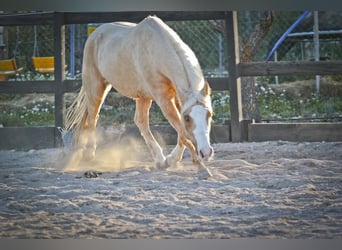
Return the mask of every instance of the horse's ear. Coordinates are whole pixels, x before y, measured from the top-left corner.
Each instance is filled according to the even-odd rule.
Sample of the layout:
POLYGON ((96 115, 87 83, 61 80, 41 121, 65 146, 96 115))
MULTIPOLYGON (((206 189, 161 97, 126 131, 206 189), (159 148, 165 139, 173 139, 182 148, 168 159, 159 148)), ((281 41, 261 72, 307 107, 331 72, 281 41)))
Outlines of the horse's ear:
POLYGON ((203 96, 207 96, 211 94, 211 89, 209 85, 208 81, 205 81, 205 84, 202 90, 201 91, 201 92, 203 96))

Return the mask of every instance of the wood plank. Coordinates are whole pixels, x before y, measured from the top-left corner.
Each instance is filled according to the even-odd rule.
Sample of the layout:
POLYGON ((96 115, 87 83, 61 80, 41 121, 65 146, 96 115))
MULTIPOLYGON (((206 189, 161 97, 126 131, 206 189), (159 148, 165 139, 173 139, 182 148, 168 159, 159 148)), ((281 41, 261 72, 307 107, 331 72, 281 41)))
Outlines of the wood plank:
POLYGON ((56 129, 53 127, 5 127, 0 129, 0 150, 7 150, 11 149, 24 150, 34 149, 51 148, 55 147, 55 139, 56 129))
POLYGON ((55 127, 63 127, 64 125, 65 108, 63 86, 63 82, 65 79, 65 32, 64 17, 64 13, 55 13, 54 30, 54 64, 55 72, 54 70, 55 84, 55 127))
POLYGON ((248 124, 248 140, 256 142, 265 141, 279 140, 290 141, 306 141, 311 142, 318 141, 316 142, 325 141, 342 141, 342 123, 271 123, 267 124, 263 123, 257 123, 253 124, 248 124))
POLYGON ((222 125, 218 124, 213 124, 212 127, 210 134, 210 139, 211 143, 226 143, 231 141, 232 140, 231 135, 231 131, 230 133, 231 128, 229 124, 222 125))
POLYGON ((208 82, 212 90, 217 91, 224 91, 229 90, 229 78, 227 77, 211 77, 206 79, 208 82))
POLYGON ((295 62, 283 61, 281 62, 250 62, 240 63, 237 65, 238 71, 239 76, 263 76, 286 75, 337 75, 342 74, 342 61, 321 61, 295 62))
POLYGON ((229 77, 229 82, 230 97, 231 125, 231 133, 232 141, 237 142, 241 141, 242 137, 242 132, 241 128, 240 123, 242 119, 242 105, 241 84, 241 80, 238 75, 236 65, 240 62, 239 53, 239 49, 237 19, 237 15, 236 11, 226 12, 225 22, 226 26, 227 44, 227 52, 228 58, 227 58, 229 77))
MULTIPOLYGON (((0 84, 0 94, 3 93, 54 93, 56 85, 55 81, 47 80, 40 80, 38 81, 2 81, 0 84)), ((211 88, 216 91, 221 91, 228 90, 228 77, 207 78, 211 88)), ((82 84, 82 80, 78 79, 79 80, 64 80, 62 84, 63 93, 74 92, 78 92, 82 84)))
MULTIPOLYGON (((207 80, 212 90, 218 91, 222 91, 229 90, 228 81, 229 81, 228 77, 217 77, 213 78, 207 78, 207 80)), ((78 79, 80 80, 64 80, 63 83, 63 89, 64 93, 69 92, 78 92, 82 84, 82 80, 78 79)))
POLYGON ((82 85, 82 80, 64 80, 63 83, 63 91, 64 93, 73 92, 78 92, 80 89, 82 85))
MULTIPOLYGON (((24 150, 50 148, 56 147, 61 144, 60 133, 53 127, 6 127, 4 128, 0 128, 0 150, 11 150, 9 149, 24 150)), ((177 135, 174 129, 169 125, 151 125, 151 129, 157 138, 169 145, 175 145, 177 142, 177 135)), ((229 125, 213 125, 211 132, 211 139, 212 143, 222 143, 230 141, 229 132, 229 125)), ((122 136, 134 136, 143 141, 143 140, 138 129, 135 125, 127 126, 127 129, 122 136)))
MULTIPOLYGON (((289 141, 306 141, 310 142, 333 141, 342 141, 342 123, 282 123, 266 124, 260 123, 258 124, 248 124, 248 134, 249 141, 254 141, 254 142, 278 140, 289 141)), ((60 136, 57 130, 53 127, 7 127, 3 128, 0 128, 0 150, 7 150, 11 149, 24 150, 46 148, 56 147, 55 139, 60 136)), ((212 143, 223 143, 231 141, 229 125, 213 125, 211 133, 211 139, 212 143)), ((160 133, 162 137, 165 136, 164 130, 171 131, 168 135, 169 138, 164 138, 166 142, 174 144, 174 138, 176 138, 176 133, 172 134, 172 127, 168 125, 158 126, 152 124, 152 130, 156 133, 160 133)), ((140 135, 137 129, 136 134, 140 135)))
POLYGON ((205 20, 220 19, 224 19, 224 11, 161 11, 138 11, 136 12, 87 12, 83 13, 77 12, 69 12, 65 13, 65 24, 76 24, 97 23, 101 23, 119 21, 139 22, 147 16, 150 15, 156 15, 165 21, 172 21, 195 20, 205 20))
POLYGON ((0 15, 0 26, 4 26, 31 25, 52 25, 54 22, 54 17, 55 13, 53 12, 42 12, 38 13, 18 14, 12 14, 0 15))
POLYGON ((131 11, 125 12, 45 12, 22 14, 16 14, 0 15, 0 26, 32 25, 54 25, 54 17, 57 15, 63 15, 64 19, 63 24, 76 24, 99 23, 118 21, 125 21, 138 22, 149 15, 156 15, 166 21, 200 20, 224 19, 224 11, 139 11, 135 12, 131 11))
POLYGON ((40 81, 4 81, 0 83, 0 93, 54 93, 55 89, 55 82, 53 81, 44 80, 40 81))

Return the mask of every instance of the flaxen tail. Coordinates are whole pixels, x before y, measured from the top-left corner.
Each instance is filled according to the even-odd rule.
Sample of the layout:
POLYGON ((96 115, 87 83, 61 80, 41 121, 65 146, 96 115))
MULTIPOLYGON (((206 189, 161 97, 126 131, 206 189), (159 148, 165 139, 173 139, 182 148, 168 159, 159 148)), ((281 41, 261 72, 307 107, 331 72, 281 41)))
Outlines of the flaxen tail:
POLYGON ((87 106, 87 99, 85 91, 83 86, 82 86, 79 93, 76 98, 68 108, 67 111, 65 121, 65 125, 64 130, 72 133, 72 145, 77 145, 79 141, 81 129, 85 126, 86 120, 88 115, 87 106))

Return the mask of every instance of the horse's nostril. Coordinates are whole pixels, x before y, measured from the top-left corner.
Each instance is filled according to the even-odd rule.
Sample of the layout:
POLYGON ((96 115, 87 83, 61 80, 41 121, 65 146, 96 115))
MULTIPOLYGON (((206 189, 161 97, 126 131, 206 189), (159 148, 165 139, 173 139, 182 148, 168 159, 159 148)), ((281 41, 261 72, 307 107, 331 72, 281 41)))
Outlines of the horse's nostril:
POLYGON ((203 159, 204 157, 204 155, 202 151, 200 149, 200 155, 203 159))
POLYGON ((212 147, 210 149, 210 155, 211 157, 214 153, 214 151, 212 147))

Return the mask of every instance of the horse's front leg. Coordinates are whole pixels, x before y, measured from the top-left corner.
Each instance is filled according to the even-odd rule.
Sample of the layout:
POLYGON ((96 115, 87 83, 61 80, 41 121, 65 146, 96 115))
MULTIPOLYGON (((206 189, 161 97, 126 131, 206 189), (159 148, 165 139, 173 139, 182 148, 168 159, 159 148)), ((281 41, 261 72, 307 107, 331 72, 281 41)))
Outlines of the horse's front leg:
POLYGON ((166 162, 168 166, 172 166, 176 164, 181 160, 185 147, 187 147, 192 157, 194 163, 198 168, 198 175, 200 179, 206 179, 212 175, 209 169, 204 164, 197 154, 196 149, 192 142, 186 137, 181 121, 179 109, 176 103, 173 98, 165 98, 157 101, 164 115, 170 123, 176 130, 178 134, 178 143, 171 153, 171 154, 167 156, 166 162))
POLYGON ((169 167, 176 166, 178 163, 182 158, 185 148, 185 147, 181 140, 179 136, 178 135, 178 140, 177 144, 173 150, 172 150, 170 154, 166 156, 166 162, 169 167))
POLYGON ((188 139, 186 137, 183 133, 181 136, 181 139, 185 145, 188 149, 192 157, 193 163, 197 166, 198 170, 198 178, 201 179, 206 179, 212 176, 213 176, 209 168, 206 166, 205 165, 198 155, 196 151, 196 149, 192 142, 188 139))
POLYGON ((147 99, 139 98, 140 99, 136 99, 136 107, 134 120, 142 135, 151 153, 157 167, 160 168, 165 168, 166 166, 165 160, 166 160, 165 156, 163 154, 162 149, 155 139, 150 130, 149 125, 149 110, 151 106, 152 102, 152 100, 151 99, 147 99))
POLYGON ((178 133, 178 140, 177 144, 170 154, 166 158, 166 167, 171 167, 177 165, 182 158, 185 148, 185 144, 184 146, 183 140, 180 135, 182 130, 180 115, 180 107, 172 91, 168 92, 167 90, 162 92, 159 96, 164 97, 157 100, 156 101, 164 115, 171 125, 178 133))

